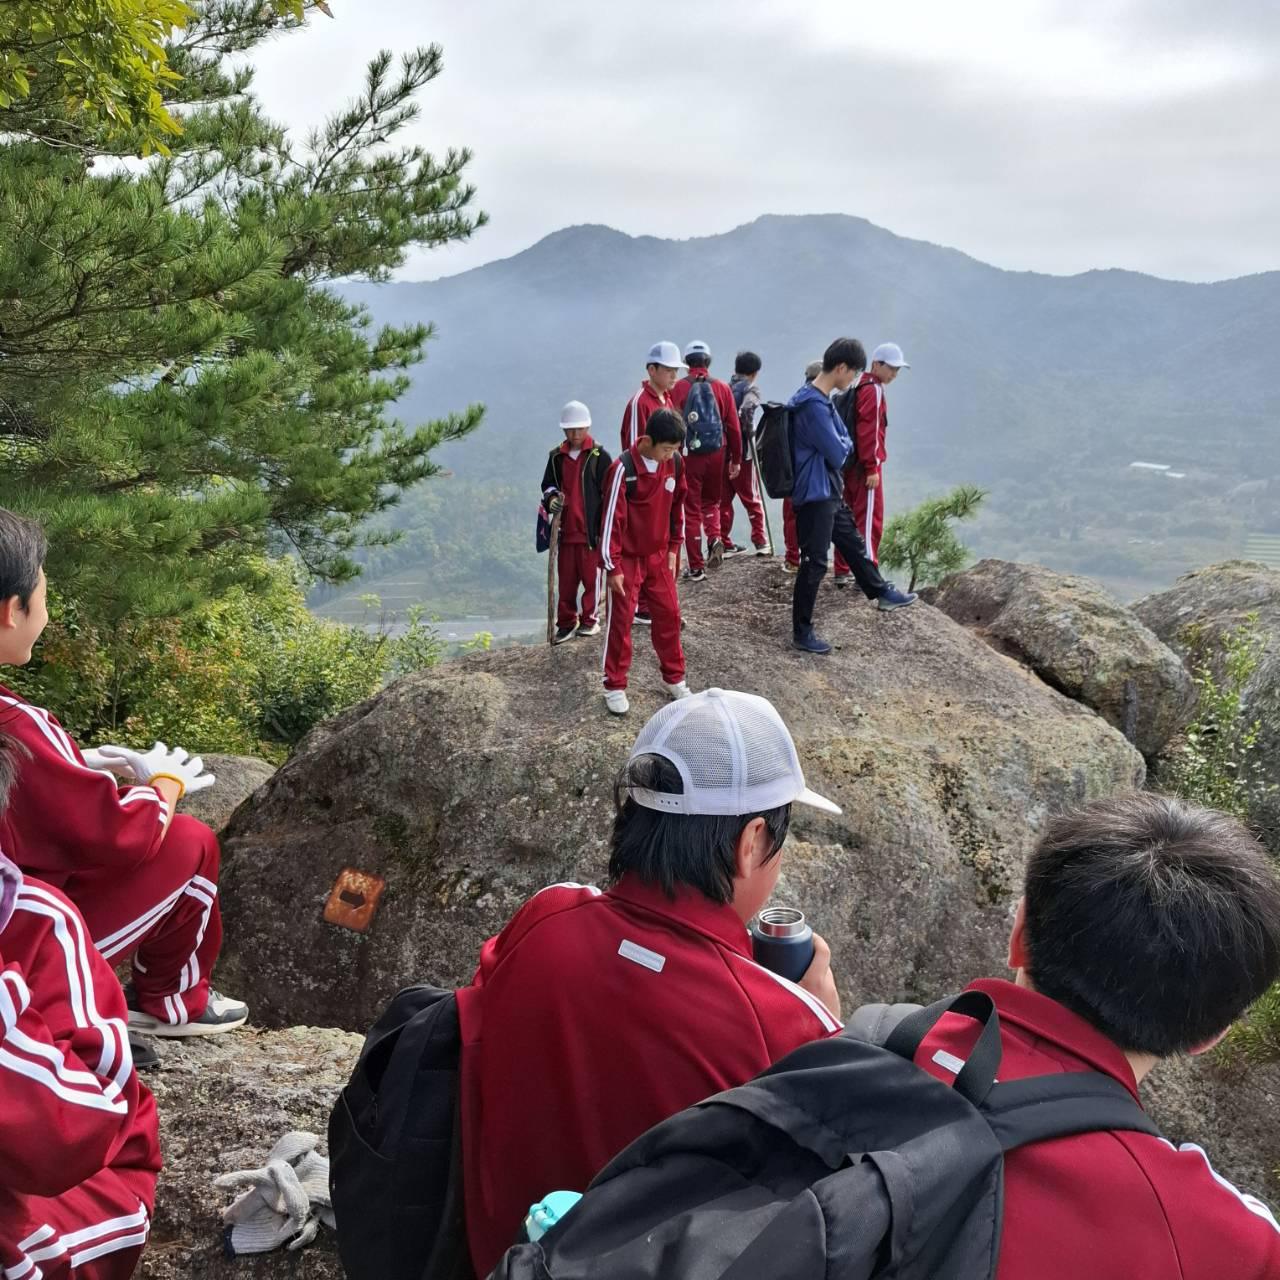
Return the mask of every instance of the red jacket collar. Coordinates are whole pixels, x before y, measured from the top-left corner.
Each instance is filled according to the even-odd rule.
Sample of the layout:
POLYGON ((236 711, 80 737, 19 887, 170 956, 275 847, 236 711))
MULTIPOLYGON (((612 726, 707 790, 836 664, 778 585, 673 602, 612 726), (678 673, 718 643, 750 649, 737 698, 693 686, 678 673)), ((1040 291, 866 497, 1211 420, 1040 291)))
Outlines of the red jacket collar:
POLYGON ((1137 1098, 1138 1092, 1132 1068, 1123 1051, 1099 1030, 1055 1000, 1006 980, 998 979, 983 979, 971 983, 968 989, 986 992, 995 1002, 1001 1022, 1048 1041, 1087 1063, 1095 1069, 1118 1080, 1137 1098))
POLYGON ((695 888, 677 887, 675 897, 668 897, 661 887, 643 881, 633 874, 627 874, 607 891, 608 896, 670 919, 678 926, 701 933, 749 958, 752 954, 748 931, 731 904, 716 904, 695 888))
MULTIPOLYGON (((593 438, 588 434, 580 448, 582 453, 589 453, 595 446, 593 438)), ((560 446, 560 453, 567 455, 570 451, 568 442, 566 439, 560 446)))

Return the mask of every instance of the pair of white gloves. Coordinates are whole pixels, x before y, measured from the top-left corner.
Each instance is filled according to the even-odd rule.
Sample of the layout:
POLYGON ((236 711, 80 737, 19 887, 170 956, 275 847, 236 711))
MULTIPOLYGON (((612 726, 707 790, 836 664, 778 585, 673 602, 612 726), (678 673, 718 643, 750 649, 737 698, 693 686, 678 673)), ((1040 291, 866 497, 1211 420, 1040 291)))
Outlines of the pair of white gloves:
POLYGON ((126 780, 149 784, 160 777, 176 782, 184 795, 214 786, 215 776, 205 772, 202 758, 177 747, 171 748, 158 740, 148 752, 141 752, 125 747, 108 744, 82 753, 88 767, 126 780))
POLYGON ((329 1189, 329 1160, 315 1150, 319 1140, 315 1133, 293 1132, 285 1135, 270 1151, 264 1169, 231 1172, 215 1179, 214 1186, 223 1189, 247 1188, 223 1213, 225 1246, 230 1256, 267 1252, 283 1245, 294 1251, 314 1241, 320 1224, 337 1229, 329 1189))

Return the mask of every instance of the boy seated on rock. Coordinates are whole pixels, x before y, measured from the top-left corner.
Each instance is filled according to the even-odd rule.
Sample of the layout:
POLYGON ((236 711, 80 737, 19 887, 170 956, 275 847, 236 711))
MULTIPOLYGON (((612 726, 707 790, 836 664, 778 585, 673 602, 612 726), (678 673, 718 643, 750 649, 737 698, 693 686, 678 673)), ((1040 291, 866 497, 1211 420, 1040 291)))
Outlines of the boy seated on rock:
POLYGON ((551 643, 560 644, 577 637, 592 637, 599 634, 598 607, 600 569, 600 536, 604 505, 605 478, 611 462, 609 454, 593 441, 591 434, 592 419, 586 404, 572 400, 562 408, 560 422, 565 439, 550 452, 542 479, 543 496, 553 513, 561 514, 557 554, 557 626, 551 643))
MULTIPOLYGON (((1003 1038, 1001 1081, 1061 1072, 1096 1071, 1110 1076, 1136 1096, 1142 1079, 1163 1059, 1207 1051, 1280 974, 1280 879, 1266 852, 1240 824, 1224 815, 1150 793, 1136 793, 1103 801, 1051 822, 1031 857, 1008 948, 1013 981, 986 979, 971 985, 994 999, 1003 1038)), ((1280 1228, 1265 1204, 1238 1191, 1212 1169, 1205 1151, 1190 1142, 1179 1147, 1140 1132, 1091 1132, 1017 1149, 1005 1160, 1005 1214, 998 1280, 1134 1280, 1137 1276, 1176 1280, 1258 1280, 1280 1276, 1280 1228)), ((917 1064, 949 1083, 973 1047, 977 1024, 949 1014, 917 1053, 917 1064)))
MULTIPOLYGON (((222 941, 217 895, 219 847, 208 826, 175 811, 183 795, 214 784, 199 758, 158 742, 146 753, 112 745, 83 753, 49 712, 0 687, 0 727, 25 748, 8 810, 0 821, 0 843, 24 872, 58 888, 72 900, 83 917, 93 944, 113 966, 132 959, 134 977, 126 991, 129 1027, 164 1038, 221 1033, 241 1026, 247 1020, 247 1007, 212 990, 208 979, 222 941)), ((24 666, 47 623, 44 533, 36 523, 0 509, 0 664, 24 666)))
MULTIPOLYGON (((125 999, 112 971, 92 945, 83 920, 70 901, 51 886, 27 877, 0 851, 0 1275, 13 1280, 125 1280, 133 1274, 149 1232, 160 1156, 156 1103, 135 1073, 128 1044, 125 999)), ((12 782, 22 749, 7 738, 0 742, 0 808, 12 782)))
POLYGON ((457 995, 462 1041, 460 1108, 467 1227, 476 1275, 487 1276, 513 1241, 528 1210, 550 1188, 580 1191, 614 1155, 651 1126, 709 1095, 744 1082, 802 1044, 838 1030, 839 1004, 826 943, 815 937, 815 957, 798 986, 754 963, 747 923, 768 901, 778 878, 793 802, 837 813, 838 807, 807 788, 790 734, 773 705, 758 696, 712 689, 663 707, 642 730, 617 781, 607 889, 563 883, 537 893, 483 949, 473 983, 457 995))
POLYGON ((673 700, 689 696, 681 637, 680 607, 675 582, 676 563, 684 533, 685 470, 679 451, 685 436, 684 422, 676 410, 661 408, 651 413, 637 442, 613 463, 607 475, 601 549, 609 589, 603 675, 605 703, 611 714, 624 715, 629 709, 626 688, 632 657, 632 631, 638 602, 643 596, 651 618, 651 640, 659 661, 664 689, 673 700))

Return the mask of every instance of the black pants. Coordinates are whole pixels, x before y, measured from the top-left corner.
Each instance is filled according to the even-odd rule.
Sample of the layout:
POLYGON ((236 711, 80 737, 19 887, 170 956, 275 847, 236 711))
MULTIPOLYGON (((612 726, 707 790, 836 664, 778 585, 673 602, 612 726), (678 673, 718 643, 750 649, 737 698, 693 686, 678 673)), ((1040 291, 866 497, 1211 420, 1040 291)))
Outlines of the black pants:
POLYGON ((814 606, 820 584, 827 571, 829 549, 833 543, 850 566, 858 585, 869 600, 883 595, 887 585, 876 565, 868 555, 865 543, 847 506, 840 500, 830 499, 794 507, 797 539, 801 554, 801 562, 795 585, 793 599, 793 628, 797 636, 812 627, 814 606))

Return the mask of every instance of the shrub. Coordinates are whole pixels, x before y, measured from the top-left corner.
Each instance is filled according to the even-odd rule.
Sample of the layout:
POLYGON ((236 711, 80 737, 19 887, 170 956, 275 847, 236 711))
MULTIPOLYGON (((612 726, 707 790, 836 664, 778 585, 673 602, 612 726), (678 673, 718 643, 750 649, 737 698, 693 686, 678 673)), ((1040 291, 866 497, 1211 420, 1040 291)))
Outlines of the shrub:
POLYGON ((931 585, 962 569, 969 559, 970 552, 955 535, 951 522, 967 519, 976 513, 986 496, 985 490, 965 484, 940 497, 927 500, 915 508, 890 520, 885 527, 879 551, 879 563, 892 570, 910 570, 909 591, 920 585, 931 585))

